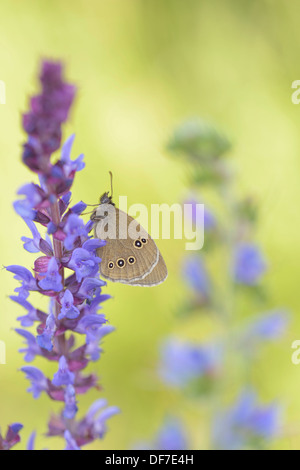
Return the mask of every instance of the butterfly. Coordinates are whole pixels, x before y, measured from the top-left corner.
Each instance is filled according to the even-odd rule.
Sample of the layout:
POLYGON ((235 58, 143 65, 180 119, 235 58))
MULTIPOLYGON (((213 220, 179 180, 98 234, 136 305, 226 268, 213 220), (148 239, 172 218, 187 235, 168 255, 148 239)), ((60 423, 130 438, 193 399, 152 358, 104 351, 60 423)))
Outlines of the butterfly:
POLYGON ((165 262, 155 242, 137 221, 127 214, 116 207, 112 199, 113 192, 112 185, 112 175, 110 171, 111 181, 111 196, 107 191, 102 195, 98 206, 91 215, 91 219, 94 223, 94 238, 105 239, 106 244, 97 250, 97 255, 101 258, 100 269, 100 273, 102 277, 111 281, 136 286, 150 287, 158 285, 166 280, 168 273, 165 262))

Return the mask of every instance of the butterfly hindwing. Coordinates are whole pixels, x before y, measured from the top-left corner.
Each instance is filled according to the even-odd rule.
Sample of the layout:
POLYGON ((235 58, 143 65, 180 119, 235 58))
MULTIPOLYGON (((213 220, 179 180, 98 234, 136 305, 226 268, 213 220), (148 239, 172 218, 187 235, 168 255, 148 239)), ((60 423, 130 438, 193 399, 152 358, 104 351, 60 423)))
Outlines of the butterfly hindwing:
POLYGON ((151 273, 162 258, 154 241, 135 219, 128 215, 118 209, 116 209, 116 229, 115 238, 105 238, 105 229, 109 220, 110 215, 105 219, 97 223, 95 232, 98 238, 102 238, 106 239, 106 245, 98 249, 98 255, 101 259, 100 268, 100 272, 103 277, 112 281, 133 284, 144 279, 151 273))

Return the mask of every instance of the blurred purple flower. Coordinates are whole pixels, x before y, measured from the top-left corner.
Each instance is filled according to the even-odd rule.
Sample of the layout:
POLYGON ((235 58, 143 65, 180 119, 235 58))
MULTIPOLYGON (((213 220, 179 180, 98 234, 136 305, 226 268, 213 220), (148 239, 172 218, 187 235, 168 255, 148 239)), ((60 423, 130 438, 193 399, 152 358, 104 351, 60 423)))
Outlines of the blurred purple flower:
POLYGON ((23 161, 32 171, 41 172, 46 172, 49 164, 49 158, 52 153, 59 148, 61 141, 61 125, 67 118, 75 93, 75 87, 63 81, 62 66, 60 63, 48 62, 43 62, 41 74, 42 94, 35 96, 31 99, 31 111, 23 115, 23 125, 24 129, 29 135, 28 142, 24 145, 23 161))
POLYGON ((75 440, 72 436, 71 434, 67 429, 64 434, 64 437, 66 442, 66 446, 65 450, 72 451, 77 450, 81 450, 79 446, 78 447, 75 440))
POLYGON ((187 450, 188 448, 187 437, 182 424, 181 425, 180 421, 174 418, 168 418, 159 432, 154 442, 154 450, 187 450))
POLYGON ((249 244, 243 243, 238 246, 235 252, 234 263, 234 277, 236 282, 241 284, 250 285, 255 285, 260 279, 264 273, 267 266, 265 261, 259 248, 253 244, 249 244))
MULTIPOLYGON (((211 231, 216 228, 217 224, 216 218, 210 209, 205 205, 195 199, 189 199, 184 202, 184 205, 189 205, 190 207, 188 211, 185 211, 185 215, 187 213, 189 218, 191 219, 194 226, 196 226, 198 221, 202 225, 202 210, 203 210, 203 215, 204 231, 211 231), (205 207, 202 209, 202 205, 205 207)), ((196 228, 202 228, 201 226, 196 228)))
POLYGON ((0 450, 9 450, 19 442, 20 442, 20 438, 19 433, 22 429, 23 425, 19 423, 13 423, 12 425, 8 426, 8 429, 4 438, 2 436, 0 431, 0 450))
POLYGON ((216 345, 209 344, 201 345, 186 341, 185 342, 176 338, 169 338, 164 343, 161 350, 161 360, 159 369, 160 375, 164 382, 169 385, 175 387, 183 388, 191 382, 196 380, 204 376, 213 376, 218 370, 221 363, 221 355, 220 348, 216 345))
POLYGON ((209 277, 206 268, 202 259, 199 255, 195 256, 191 256, 186 258, 183 265, 183 276, 188 285, 194 290, 196 294, 201 296, 206 300, 210 297, 211 285, 209 277))
POLYGON ((271 340, 280 338, 286 330, 287 326, 289 322, 289 317, 286 311, 278 310, 274 310, 261 315, 250 322, 247 329, 249 335, 257 338, 271 340))
POLYGON ((33 451, 35 446, 35 444, 36 432, 32 432, 29 438, 27 443, 27 447, 26 450, 33 451))
POLYGON ((258 445, 263 446, 265 442, 276 435, 279 427, 279 411, 278 406, 274 404, 266 406, 257 405, 257 397, 255 393, 251 391, 245 391, 240 396, 235 404, 230 408, 222 412, 216 417, 213 428, 213 440, 215 448, 229 450, 236 450, 258 445))

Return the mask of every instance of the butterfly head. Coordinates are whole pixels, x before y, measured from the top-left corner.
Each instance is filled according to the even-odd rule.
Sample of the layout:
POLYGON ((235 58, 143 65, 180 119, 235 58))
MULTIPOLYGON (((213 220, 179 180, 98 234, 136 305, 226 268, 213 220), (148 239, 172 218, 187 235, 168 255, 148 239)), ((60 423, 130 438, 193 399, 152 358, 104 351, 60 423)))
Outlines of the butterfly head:
POLYGON ((100 203, 99 201, 100 206, 102 204, 110 204, 114 206, 115 205, 112 201, 112 195, 109 195, 109 192, 105 192, 100 198, 100 203))

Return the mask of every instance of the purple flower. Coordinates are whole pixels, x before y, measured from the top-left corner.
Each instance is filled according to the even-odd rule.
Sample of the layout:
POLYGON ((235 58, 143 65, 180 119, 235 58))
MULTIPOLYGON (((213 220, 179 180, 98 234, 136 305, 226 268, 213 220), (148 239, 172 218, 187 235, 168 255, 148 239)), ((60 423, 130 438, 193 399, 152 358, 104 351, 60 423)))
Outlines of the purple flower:
MULTIPOLYGON (((184 204, 186 204, 190 205, 189 211, 188 212, 189 216, 191 219, 193 224, 196 225, 199 220, 201 224, 202 222, 202 207, 198 205, 203 204, 201 203, 195 199, 191 199, 184 202, 184 204)), ((211 231, 216 228, 217 224, 216 218, 215 217, 211 210, 209 210, 204 204, 204 211, 203 215, 204 229, 206 231, 211 231)), ((200 229, 203 227, 199 226, 201 227, 196 227, 200 229)))
POLYGON ((138 450, 188 450, 187 438, 186 433, 182 424, 178 419, 171 417, 166 419, 154 440, 152 443, 139 443, 135 448, 138 450))
POLYGON ((86 231, 85 225, 83 220, 80 218, 75 213, 69 215, 67 222, 64 228, 64 232, 66 233, 66 237, 64 241, 64 245, 67 250, 70 250, 74 247, 74 243, 77 237, 88 237, 88 233, 86 231))
POLYGON ((24 337, 27 342, 27 348, 19 350, 20 353, 25 353, 24 360, 27 362, 31 362, 34 360, 35 356, 40 354, 41 353, 40 348, 37 343, 35 337, 31 333, 26 330, 19 329, 15 329, 15 331, 19 334, 24 337))
POLYGON ((81 201, 79 202, 70 208, 70 212, 74 214, 80 215, 87 207, 87 205, 81 201))
POLYGON ((66 317, 66 318, 73 319, 78 317, 80 313, 78 309, 74 305, 74 299, 72 293, 67 289, 64 294, 61 300, 61 305, 62 305, 60 313, 58 316, 58 319, 62 319, 66 317))
POLYGON ((77 444, 75 440, 72 436, 70 432, 67 429, 64 434, 64 437, 66 442, 66 446, 65 450, 73 450, 71 451, 77 450, 81 450, 79 446, 77 444))
POLYGON ((279 409, 275 404, 264 406, 258 404, 256 394, 251 391, 244 391, 238 399, 235 405, 223 412, 219 413, 215 420, 213 428, 213 438, 214 444, 217 449, 234 450, 241 449, 251 446, 263 445, 265 441, 275 436, 279 428, 279 409))
POLYGON ((40 246, 41 237, 35 225, 30 219, 26 219, 24 218, 25 223, 27 224, 31 232, 32 232, 33 238, 23 237, 21 239, 24 243, 24 249, 32 253, 37 253, 41 251, 40 246))
POLYGON ((49 291, 51 290, 56 292, 60 292, 63 288, 61 275, 59 273, 58 265, 54 256, 49 260, 47 272, 45 278, 40 281, 39 282, 39 287, 44 290, 49 291))
POLYGON ((27 367, 22 367, 21 370, 22 371, 26 374, 26 378, 31 381, 31 386, 27 391, 32 393, 34 398, 38 398, 43 391, 47 391, 48 387, 47 380, 43 373, 38 369, 34 367, 30 366, 25 366, 27 367))
POLYGON ((86 334, 86 340, 87 344, 94 341, 98 341, 106 334, 112 330, 109 331, 103 326, 107 321, 104 315, 100 314, 90 314, 83 317, 78 324, 76 331, 82 334, 86 334))
POLYGON ((185 432, 181 423, 177 419, 173 418, 167 419, 162 428, 159 432, 154 442, 155 449, 160 450, 188 450, 187 438, 185 432))
POLYGON ((239 245, 235 252, 234 265, 234 277, 236 282, 241 284, 250 285, 255 285, 260 279, 264 273, 266 269, 266 263, 258 247, 252 244, 243 243, 239 245))
POLYGON ((95 277, 90 277, 92 278, 85 278, 82 283, 79 290, 76 295, 78 297, 87 298, 85 299, 91 300, 92 299, 94 295, 99 295, 101 291, 101 287, 107 284, 106 283, 106 282, 95 277))
POLYGON ((61 141, 61 125, 67 118, 75 93, 75 87, 64 82, 62 76, 62 67, 60 63, 48 62, 43 62, 41 75, 42 93, 36 96, 31 99, 31 111, 23 116, 23 125, 24 129, 29 135, 28 143, 24 145, 23 161, 32 171, 41 172, 46 172, 49 162, 49 158, 52 153, 59 148, 61 141))
POLYGON ((82 427, 85 428, 90 429, 91 434, 96 438, 103 438, 107 430, 106 421, 113 416, 120 413, 119 408, 113 406, 105 408, 108 402, 104 399, 100 399, 93 403, 93 404, 89 409, 83 422, 82 427))
POLYGON ((183 270, 183 276, 188 285, 194 290, 196 294, 205 299, 209 299, 211 288, 211 284, 205 266, 201 257, 199 256, 190 256, 184 261, 183 270))
POLYGON ((95 275, 98 271, 98 266, 101 260, 100 258, 96 256, 91 252, 86 249, 82 248, 76 248, 73 252, 70 260, 68 264, 69 269, 75 270, 77 282, 81 282, 83 278, 95 275))
POLYGON ((257 348, 262 342, 276 340, 283 336, 287 328, 289 321, 289 317, 286 311, 274 310, 250 319, 247 323, 242 332, 238 331, 238 340, 239 348, 244 350, 251 355, 255 354, 257 352, 257 348))
POLYGON ((29 270, 21 266, 15 265, 11 265, 6 267, 6 271, 7 270, 15 274, 14 278, 22 282, 21 286, 15 289, 15 292, 18 292, 20 298, 25 299, 29 296, 29 291, 34 291, 38 290, 36 281, 35 279, 29 270))
POLYGON ((56 324, 54 314, 51 312, 48 316, 46 321, 46 325, 44 330, 43 333, 37 336, 36 340, 40 347, 47 350, 48 351, 52 351, 53 347, 53 339, 55 334, 56 328, 56 324))
POLYGON ((27 445, 27 450, 33 451, 35 446, 35 444, 36 432, 32 432, 28 440, 27 445))
POLYGON ((181 388, 198 379, 204 376, 210 376, 216 373, 220 366, 221 360, 221 353, 220 348, 216 345, 200 345, 189 342, 184 342, 175 338, 170 338, 164 342, 161 352, 160 374, 164 382, 169 385, 181 388))
POLYGON ((67 419, 73 419, 75 416, 78 410, 77 406, 75 390, 73 386, 70 384, 66 386, 65 393, 65 407, 63 411, 63 416, 67 419))
POLYGON ((12 425, 8 426, 8 428, 5 437, 2 437, 1 432, 0 433, 0 450, 9 450, 20 441, 20 439, 19 432, 23 429, 23 425, 19 423, 13 423, 12 425))
POLYGON ((92 335, 88 334, 87 335, 87 344, 85 352, 90 357, 92 361, 96 361, 100 358, 100 354, 104 351, 99 347, 99 341, 105 336, 115 330, 114 326, 108 325, 103 325, 102 327, 98 329, 98 334, 93 338, 88 341, 88 335, 90 339, 92 335))
POLYGON ((37 315, 37 311, 28 301, 21 297, 14 296, 10 296, 10 299, 22 306, 28 311, 27 315, 19 317, 17 317, 17 320, 20 321, 22 327, 29 327, 33 325, 35 321, 38 321, 39 319, 37 315))
POLYGON ((51 383, 57 387, 64 385, 74 384, 75 377, 73 373, 69 370, 67 362, 65 357, 61 356, 59 360, 59 367, 58 372, 54 374, 54 377, 51 383))
POLYGON ((289 321, 289 318, 286 311, 277 310, 266 313, 260 316, 251 322, 248 327, 248 333, 255 337, 262 339, 272 340, 280 338, 286 330, 287 325, 289 321))
POLYGON ((15 201, 13 205, 15 210, 20 216, 24 218, 33 220, 36 215, 36 209, 40 204, 43 200, 44 196, 45 196, 43 190, 36 184, 31 183, 23 186, 19 189, 18 194, 26 197, 21 200, 15 201))
POLYGON ((62 148, 61 159, 64 168, 65 176, 68 177, 74 172, 80 171, 84 168, 85 164, 83 161, 84 156, 82 153, 76 160, 72 161, 70 158, 73 143, 75 138, 75 134, 72 134, 67 140, 64 144, 62 148))

